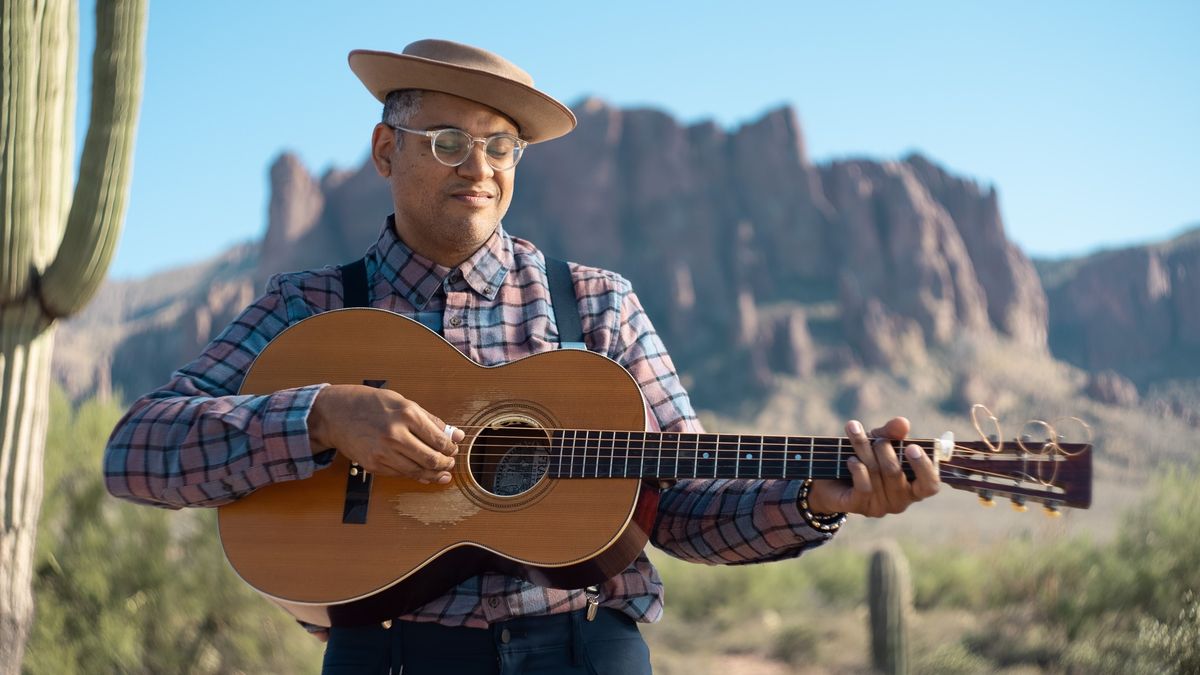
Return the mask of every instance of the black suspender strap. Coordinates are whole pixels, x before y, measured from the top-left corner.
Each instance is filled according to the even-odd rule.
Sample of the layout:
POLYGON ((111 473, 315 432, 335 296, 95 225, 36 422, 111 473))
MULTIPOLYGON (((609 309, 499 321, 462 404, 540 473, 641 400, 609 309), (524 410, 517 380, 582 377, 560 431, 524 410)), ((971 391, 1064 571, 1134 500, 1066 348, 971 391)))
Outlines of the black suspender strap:
POLYGON ((342 278, 344 298, 344 307, 370 307, 365 257, 351 263, 340 265, 339 270, 342 278))
MULTIPOLYGON (((560 339, 560 348, 586 349, 578 306, 578 302, 568 263, 562 260, 546 257, 549 288, 560 339)), ((344 307, 370 307, 365 257, 339 267, 343 285, 344 307)))
POLYGON ((578 306, 578 302, 568 262, 546 256, 546 263, 550 295, 559 334, 560 349, 586 349, 578 306))

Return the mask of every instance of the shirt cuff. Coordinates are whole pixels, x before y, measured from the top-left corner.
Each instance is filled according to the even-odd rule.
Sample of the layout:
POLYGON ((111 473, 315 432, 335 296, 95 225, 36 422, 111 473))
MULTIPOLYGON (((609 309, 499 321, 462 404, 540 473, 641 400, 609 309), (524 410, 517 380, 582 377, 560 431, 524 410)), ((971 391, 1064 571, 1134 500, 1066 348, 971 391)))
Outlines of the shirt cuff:
POLYGON ((315 458, 309 435, 307 419, 317 396, 328 384, 317 384, 294 389, 283 390, 269 396, 262 418, 261 437, 272 479, 276 481, 304 479, 312 475, 313 471, 329 463, 332 454, 323 456, 323 462, 315 458))

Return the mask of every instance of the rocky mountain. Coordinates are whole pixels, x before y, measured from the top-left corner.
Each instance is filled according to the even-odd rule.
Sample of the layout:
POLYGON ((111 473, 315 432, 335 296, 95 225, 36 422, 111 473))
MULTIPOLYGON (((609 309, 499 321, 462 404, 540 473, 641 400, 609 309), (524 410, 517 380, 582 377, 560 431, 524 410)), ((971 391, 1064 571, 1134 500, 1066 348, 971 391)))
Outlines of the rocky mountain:
POLYGON ((1053 310, 1049 332, 1056 356, 1090 371, 1114 371, 1122 374, 1143 389, 1155 382, 1200 377, 1200 226, 1166 242, 1104 251, 1076 260, 1039 262, 1053 310))
MULTIPOLYGON (((794 375, 922 362, 930 351, 965 335, 994 335, 1039 355, 1051 348, 1080 366, 1116 371, 1095 396, 1129 396, 1122 372, 1138 387, 1157 375, 1146 366, 1164 346, 1194 347, 1200 320, 1182 310, 1200 294, 1200 247, 1193 241, 1109 254, 1108 271, 1085 262, 1062 263, 1048 295, 1033 263, 1006 237, 995 189, 955 175, 919 154, 894 161, 851 159, 816 165, 809 160, 795 111, 784 106, 734 130, 707 123, 685 125, 659 110, 615 108, 593 98, 575 106, 580 128, 568 137, 530 149, 519 170, 515 199, 504 226, 556 256, 613 269, 629 277, 701 404, 717 406, 730 391, 763 392, 777 374, 794 375), (1123 351, 1121 335, 1136 334, 1136 350, 1123 351)), ((110 386, 141 393, 191 357, 275 272, 353 260, 373 240, 390 208, 390 195, 370 165, 315 177, 294 157, 285 153, 271 166, 269 220, 261 248, 246 246, 210 263, 134 282, 110 283, 91 308, 61 329, 57 373, 74 393, 110 386)))

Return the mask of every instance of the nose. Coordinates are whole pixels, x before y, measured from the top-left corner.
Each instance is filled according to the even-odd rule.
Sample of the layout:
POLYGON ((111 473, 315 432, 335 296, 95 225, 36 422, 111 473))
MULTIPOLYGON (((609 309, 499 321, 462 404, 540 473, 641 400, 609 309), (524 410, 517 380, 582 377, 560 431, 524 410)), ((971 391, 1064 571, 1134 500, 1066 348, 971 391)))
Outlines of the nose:
POLYGON ((463 178, 477 181, 491 178, 495 171, 488 162, 485 148, 486 142, 482 139, 477 139, 472 142, 471 151, 463 163, 457 167, 458 174, 463 178))

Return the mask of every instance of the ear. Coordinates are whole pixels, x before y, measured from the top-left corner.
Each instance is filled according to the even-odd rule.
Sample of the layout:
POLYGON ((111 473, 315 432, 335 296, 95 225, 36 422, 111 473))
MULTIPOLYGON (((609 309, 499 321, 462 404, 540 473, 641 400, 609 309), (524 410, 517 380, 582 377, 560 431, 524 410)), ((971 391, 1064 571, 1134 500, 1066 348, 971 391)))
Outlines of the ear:
POLYGON ((395 133, 393 129, 385 124, 379 123, 374 128, 371 141, 371 154, 372 160, 379 175, 386 178, 391 176, 395 145, 395 133))

